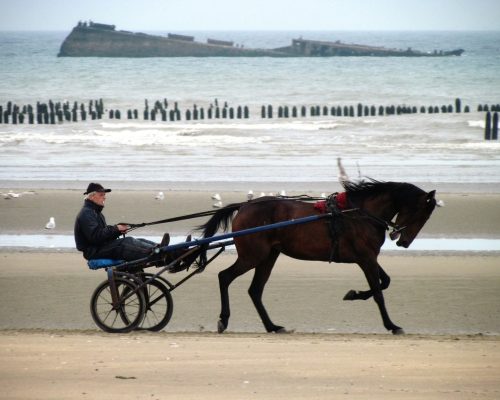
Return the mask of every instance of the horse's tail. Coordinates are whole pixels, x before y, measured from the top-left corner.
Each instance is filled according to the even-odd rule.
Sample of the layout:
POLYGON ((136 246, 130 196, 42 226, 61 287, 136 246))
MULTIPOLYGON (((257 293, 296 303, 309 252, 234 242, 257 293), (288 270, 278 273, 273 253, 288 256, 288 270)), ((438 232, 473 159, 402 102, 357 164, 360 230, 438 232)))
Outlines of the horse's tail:
POLYGON ((226 206, 217 211, 205 224, 199 226, 197 229, 202 231, 202 237, 205 238, 214 236, 221 226, 223 231, 227 231, 229 224, 232 219, 234 212, 238 210, 244 203, 235 203, 226 206))

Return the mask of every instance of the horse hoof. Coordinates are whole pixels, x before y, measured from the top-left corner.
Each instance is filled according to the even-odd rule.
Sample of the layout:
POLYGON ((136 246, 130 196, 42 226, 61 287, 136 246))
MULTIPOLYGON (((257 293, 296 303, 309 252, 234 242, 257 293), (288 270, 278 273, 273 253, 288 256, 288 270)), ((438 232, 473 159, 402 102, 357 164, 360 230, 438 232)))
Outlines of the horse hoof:
POLYGON ((226 326, 220 319, 217 324, 217 329, 219 334, 223 333, 226 329, 226 326))
POLYGON ((349 290, 351 291, 347 292, 343 299, 344 301, 351 300, 355 300, 357 292, 354 290, 349 290))
POLYGON ((401 328, 397 328, 392 330, 393 335, 404 335, 405 333, 405 331, 401 328))
POLYGON ((287 330, 286 328, 282 327, 277 327, 271 331, 272 333, 279 334, 289 334, 294 332, 294 330, 287 330))

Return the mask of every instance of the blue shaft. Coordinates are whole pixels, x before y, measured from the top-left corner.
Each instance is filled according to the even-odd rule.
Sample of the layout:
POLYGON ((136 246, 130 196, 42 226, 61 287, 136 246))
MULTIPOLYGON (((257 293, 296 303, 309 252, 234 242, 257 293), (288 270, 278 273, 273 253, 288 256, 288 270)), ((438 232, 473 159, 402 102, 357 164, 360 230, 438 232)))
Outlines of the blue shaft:
POLYGON ((217 241, 251 234, 269 230, 316 221, 323 218, 330 216, 330 214, 320 214, 322 215, 317 215, 284 221, 272 224, 265 225, 220 235, 176 244, 163 247, 161 250, 166 252, 183 248, 187 248, 193 246, 197 246, 217 241))

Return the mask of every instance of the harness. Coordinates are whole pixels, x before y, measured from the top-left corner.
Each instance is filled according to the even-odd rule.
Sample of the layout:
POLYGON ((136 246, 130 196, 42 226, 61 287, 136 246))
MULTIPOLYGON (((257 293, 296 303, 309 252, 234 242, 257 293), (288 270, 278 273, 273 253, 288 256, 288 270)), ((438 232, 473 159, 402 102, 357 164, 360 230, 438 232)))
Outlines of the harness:
POLYGON ((389 234, 390 240, 396 240, 400 234, 409 225, 400 226, 391 221, 387 221, 371 214, 364 210, 359 208, 347 208, 348 201, 346 192, 337 192, 328 196, 326 200, 319 201, 314 204, 314 208, 318 210, 322 213, 330 213, 332 217, 327 220, 328 230, 332 244, 329 262, 340 260, 340 252, 339 239, 343 229, 343 217, 346 212, 357 212, 372 220, 376 223, 384 227, 386 231, 392 230, 389 234))

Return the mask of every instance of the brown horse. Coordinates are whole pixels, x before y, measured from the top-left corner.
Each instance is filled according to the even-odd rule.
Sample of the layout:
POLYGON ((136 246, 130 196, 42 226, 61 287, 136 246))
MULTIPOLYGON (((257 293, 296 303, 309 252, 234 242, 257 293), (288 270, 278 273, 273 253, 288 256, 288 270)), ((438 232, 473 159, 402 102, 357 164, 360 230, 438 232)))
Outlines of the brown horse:
MULTIPOLYGON (((272 322, 262 302, 262 294, 277 258, 282 253, 293 258, 305 260, 332 261, 346 263, 357 263, 365 274, 370 290, 366 291, 351 290, 345 295, 344 300, 365 300, 373 296, 380 311, 385 328, 395 334, 404 334, 403 329, 393 323, 387 312, 382 291, 389 286, 390 278, 376 260, 385 239, 385 231, 392 226, 394 231, 391 237, 400 236, 397 245, 406 248, 411 244, 436 207, 435 190, 428 193, 409 183, 383 182, 372 180, 360 183, 345 182, 347 208, 355 210, 334 215, 335 223, 322 220, 240 236, 234 239, 238 257, 233 265, 219 273, 219 281, 221 297, 221 310, 218 330, 220 334, 227 328, 230 315, 228 287, 234 279, 250 270, 255 269, 254 277, 248 291, 267 332, 287 332, 284 328, 272 322), (390 222, 397 215, 395 223, 390 222), (337 227, 332 233, 332 225, 337 227)), ((321 213, 310 203, 296 200, 265 197, 245 203, 229 205, 221 209, 203 226, 203 237, 212 237, 221 226, 226 231, 232 218, 232 232, 321 213)))

